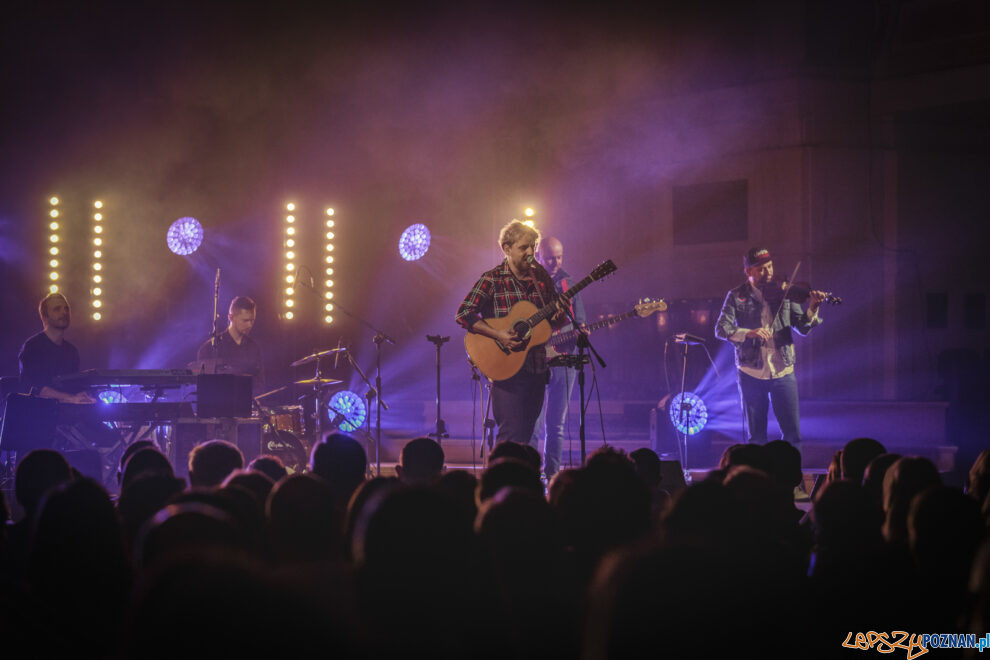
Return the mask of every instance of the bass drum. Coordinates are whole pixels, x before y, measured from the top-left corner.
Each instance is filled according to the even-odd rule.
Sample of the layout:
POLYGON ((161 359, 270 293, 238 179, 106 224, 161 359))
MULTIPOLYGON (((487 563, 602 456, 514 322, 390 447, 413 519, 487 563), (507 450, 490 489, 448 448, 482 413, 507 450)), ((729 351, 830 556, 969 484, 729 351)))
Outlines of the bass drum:
POLYGON ((303 472, 308 462, 308 453, 301 440, 294 434, 288 431, 280 430, 265 431, 262 444, 262 453, 278 457, 281 461, 290 475, 303 472))

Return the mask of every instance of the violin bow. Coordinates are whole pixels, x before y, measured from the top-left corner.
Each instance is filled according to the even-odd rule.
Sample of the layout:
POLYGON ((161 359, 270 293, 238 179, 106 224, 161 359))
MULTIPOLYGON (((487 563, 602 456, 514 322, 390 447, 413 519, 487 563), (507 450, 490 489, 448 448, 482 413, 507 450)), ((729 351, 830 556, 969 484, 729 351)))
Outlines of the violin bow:
MULTIPOLYGON (((787 291, 783 290, 783 295, 777 310, 770 324, 770 327, 766 327, 767 331, 772 331, 772 327, 778 318, 779 314, 787 300, 787 291)), ((790 279, 785 281, 789 284, 795 282, 796 276, 802 261, 798 261, 793 271, 790 279)))

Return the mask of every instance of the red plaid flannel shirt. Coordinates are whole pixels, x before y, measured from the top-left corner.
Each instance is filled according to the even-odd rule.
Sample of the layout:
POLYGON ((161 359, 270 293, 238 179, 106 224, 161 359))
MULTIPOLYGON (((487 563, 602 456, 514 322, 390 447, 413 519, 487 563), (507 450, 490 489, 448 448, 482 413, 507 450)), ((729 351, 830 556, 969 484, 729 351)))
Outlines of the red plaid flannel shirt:
MULTIPOLYGON (((500 265, 482 274, 459 307, 455 319, 457 323, 469 330, 476 322, 485 318, 498 318, 506 316, 514 304, 526 299, 540 308, 556 299, 557 293, 552 281, 544 272, 537 268, 536 280, 519 281, 512 273, 507 262, 503 261, 500 265)), ((546 358, 545 347, 541 346, 529 352, 535 369, 541 371, 545 368, 546 358)))

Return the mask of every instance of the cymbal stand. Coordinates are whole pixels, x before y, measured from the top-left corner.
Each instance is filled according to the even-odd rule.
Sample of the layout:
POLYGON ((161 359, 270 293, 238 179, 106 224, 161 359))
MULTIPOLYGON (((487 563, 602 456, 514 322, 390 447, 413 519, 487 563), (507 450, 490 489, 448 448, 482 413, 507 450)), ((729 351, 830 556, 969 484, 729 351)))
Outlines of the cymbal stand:
MULTIPOLYGON (((365 396, 367 400, 366 415, 367 435, 370 443, 373 438, 375 443, 376 471, 376 476, 380 476, 381 472, 380 461, 380 441, 381 437, 380 416, 380 412, 382 408, 388 411, 388 406, 381 398, 380 393, 376 387, 372 385, 369 379, 357 363, 352 354, 352 351, 348 350, 344 353, 348 361, 364 382, 368 389, 365 396), (371 412, 370 407, 372 399, 377 399, 378 407, 377 438, 371 434, 370 425, 371 412)), ((376 377, 376 383, 380 386, 381 381, 380 370, 380 345, 379 343, 378 358, 378 373, 376 377)), ((369 464, 371 453, 369 450, 369 464)))
POLYGON ((441 348, 444 343, 450 340, 450 336, 432 335, 426 335, 426 339, 436 345, 436 406, 437 410, 436 415, 436 428, 435 433, 431 435, 436 438, 438 444, 442 444, 442 438, 449 437, 444 420, 441 417, 441 397, 440 393, 441 381, 441 348))

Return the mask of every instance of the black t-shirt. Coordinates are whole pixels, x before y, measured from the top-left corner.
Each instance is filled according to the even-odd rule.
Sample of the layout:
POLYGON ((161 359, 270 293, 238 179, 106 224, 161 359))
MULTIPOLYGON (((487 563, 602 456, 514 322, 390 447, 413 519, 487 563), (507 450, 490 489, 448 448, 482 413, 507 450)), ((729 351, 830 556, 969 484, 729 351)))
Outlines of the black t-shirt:
POLYGON ((200 347, 197 353, 197 360, 203 360, 215 358, 226 366, 217 369, 218 373, 246 374, 252 376, 253 388, 256 392, 264 386, 263 363, 259 344, 248 335, 244 336, 240 344, 236 343, 228 331, 223 331, 217 338, 216 353, 209 339, 200 347))
POLYGON ((77 373, 80 369, 80 357, 77 348, 65 339, 60 345, 56 344, 42 331, 28 339, 23 345, 19 354, 20 380, 23 388, 31 388, 33 392, 47 386, 56 389, 61 389, 54 386, 54 378, 60 375, 77 373))

